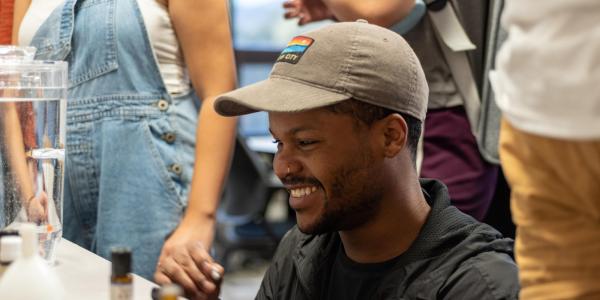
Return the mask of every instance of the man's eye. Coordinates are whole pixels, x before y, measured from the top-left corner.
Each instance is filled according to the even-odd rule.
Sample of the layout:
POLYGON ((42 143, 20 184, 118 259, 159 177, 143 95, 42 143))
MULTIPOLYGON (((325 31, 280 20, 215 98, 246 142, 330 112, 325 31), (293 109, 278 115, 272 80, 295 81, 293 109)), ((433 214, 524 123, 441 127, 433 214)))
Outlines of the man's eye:
POLYGON ((303 147, 313 145, 317 143, 317 141, 313 140, 299 140, 298 143, 299 146, 303 147))
POLYGON ((277 149, 280 149, 282 145, 281 141, 277 139, 275 139, 271 142, 277 145, 277 149))

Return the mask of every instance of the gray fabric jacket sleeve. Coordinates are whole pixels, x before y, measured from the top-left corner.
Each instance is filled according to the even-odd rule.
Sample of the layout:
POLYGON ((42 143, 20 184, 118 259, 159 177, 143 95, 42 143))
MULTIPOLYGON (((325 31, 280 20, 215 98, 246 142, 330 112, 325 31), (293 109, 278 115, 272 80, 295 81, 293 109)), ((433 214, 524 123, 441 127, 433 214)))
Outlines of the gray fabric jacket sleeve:
POLYGON ((275 263, 272 263, 269 267, 263 278, 260 288, 255 298, 257 300, 272 300, 274 299, 273 295, 274 285, 276 277, 276 270, 275 263))
POLYGON ((292 275, 291 273, 293 269, 292 253, 297 246, 298 238, 298 233, 296 227, 295 227, 288 231, 282 239, 280 243, 269 267, 263 278, 260 288, 256 296, 255 300, 270 300, 277 299, 279 283, 280 280, 284 280, 288 277, 292 275))

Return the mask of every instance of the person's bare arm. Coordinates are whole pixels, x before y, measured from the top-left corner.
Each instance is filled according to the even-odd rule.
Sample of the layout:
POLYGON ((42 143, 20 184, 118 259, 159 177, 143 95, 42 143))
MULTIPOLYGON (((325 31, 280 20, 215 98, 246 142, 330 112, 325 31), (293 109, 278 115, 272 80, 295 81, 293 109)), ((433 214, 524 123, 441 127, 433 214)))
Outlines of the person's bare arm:
POLYGON ((286 18, 290 18, 299 17, 301 20, 300 24, 303 24, 324 19, 320 16, 329 16, 321 9, 325 6, 335 18, 340 21, 354 21, 358 19, 364 19, 371 23, 385 27, 389 27, 400 21, 409 14, 415 3, 415 0, 289 0, 284 3, 284 8, 286 8, 286 18), (302 22, 302 19, 308 20, 302 22))
POLYGON ((15 0, 14 5, 13 17, 12 38, 12 45, 18 45, 18 36, 20 25, 25 15, 25 14, 31 3, 31 0, 15 0))
POLYGON ((196 136, 196 159, 188 205, 183 219, 175 231, 168 239, 163 247, 159 262, 165 261, 177 248, 191 241, 200 241, 208 250, 212 242, 216 210, 220 199, 225 178, 228 173, 236 131, 236 119, 222 117, 217 114, 213 107, 215 96, 235 88, 236 83, 233 51, 226 0, 169 0, 169 11, 176 34, 181 45, 192 83, 202 100, 196 136))
POLYGON ((333 12, 337 19, 345 21, 353 21, 357 19, 364 19, 370 22, 384 27, 388 27, 400 21, 409 14, 415 3, 415 0, 323 0, 333 12))
POLYGON ((287 0, 282 4, 285 10, 284 14, 284 18, 289 19, 298 18, 298 25, 304 25, 309 23, 328 19, 335 20, 335 17, 332 12, 327 6, 323 0, 287 0))
MULTIPOLYGON (((33 166, 28 165, 25 150, 23 136, 24 135, 15 103, 0 103, 0 135, 4 136, 5 140, 1 141, 6 149, 9 158, 7 162, 18 190, 18 196, 21 200, 22 206, 25 211, 29 221, 37 223, 43 223, 47 221, 48 211, 48 201, 46 193, 41 191, 37 195, 34 186, 34 175, 35 171, 33 166)), ((3 96, 11 96, 4 94, 3 96)))

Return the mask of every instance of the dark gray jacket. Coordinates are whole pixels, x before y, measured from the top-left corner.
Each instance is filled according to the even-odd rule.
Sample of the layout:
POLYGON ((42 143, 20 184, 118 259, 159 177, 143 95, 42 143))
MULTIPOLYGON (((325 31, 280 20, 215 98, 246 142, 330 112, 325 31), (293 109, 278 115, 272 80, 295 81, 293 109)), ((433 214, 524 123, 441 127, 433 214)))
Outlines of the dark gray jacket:
MULTIPOLYGON (((431 180, 422 180, 421 185, 432 210, 418 237, 408 250, 401 256, 393 270, 384 277, 372 299, 475 299, 479 300, 494 299, 517 299, 519 290, 517 268, 512 258, 513 252, 513 240, 506 238, 502 238, 501 234, 488 225, 480 223, 450 206, 447 188, 439 182, 431 180)), ((295 227, 284 237, 264 278, 256 299, 274 299, 315 300, 321 295, 322 289, 327 286, 327 280, 340 243, 339 235, 335 233, 320 235, 305 235, 295 227)))

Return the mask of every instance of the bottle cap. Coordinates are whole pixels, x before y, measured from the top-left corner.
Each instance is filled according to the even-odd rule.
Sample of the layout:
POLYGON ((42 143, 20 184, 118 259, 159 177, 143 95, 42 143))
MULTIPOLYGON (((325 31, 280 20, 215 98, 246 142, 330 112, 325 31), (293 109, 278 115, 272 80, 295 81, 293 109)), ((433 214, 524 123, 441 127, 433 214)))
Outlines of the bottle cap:
POLYGON ((173 296, 182 296, 183 294, 182 288, 179 285, 175 284, 166 284, 161 287, 160 292, 160 297, 173 296))
POLYGON ((18 230, 14 229, 4 229, 0 230, 0 238, 4 236, 19 236, 19 234, 18 230))
POLYGON ((15 260, 19 257, 21 250, 22 241, 21 237, 17 236, 5 236, 0 239, 0 263, 6 263, 11 262, 15 260))
POLYGON ((111 249, 112 273, 113 276, 124 276, 131 272, 131 252, 130 248, 122 247, 116 247, 111 249))

